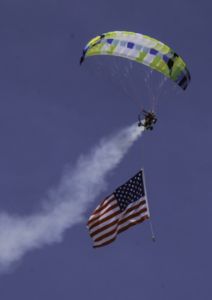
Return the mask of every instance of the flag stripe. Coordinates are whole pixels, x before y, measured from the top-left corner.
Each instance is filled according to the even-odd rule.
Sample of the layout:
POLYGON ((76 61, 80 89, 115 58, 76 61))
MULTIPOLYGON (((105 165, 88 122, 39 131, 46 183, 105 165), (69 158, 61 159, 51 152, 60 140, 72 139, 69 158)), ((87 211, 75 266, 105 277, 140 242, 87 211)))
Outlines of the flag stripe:
POLYGON ((102 219, 99 218, 98 221, 97 221, 89 227, 89 231, 90 230, 99 225, 100 225, 105 222, 116 216, 117 216, 121 213, 120 209, 118 205, 118 202, 116 208, 118 209, 114 211, 112 208, 111 211, 112 212, 110 215, 108 211, 108 215, 102 219))
POLYGON ((124 231, 133 226, 141 223, 146 219, 148 218, 148 215, 143 216, 140 220, 139 220, 135 222, 133 222, 129 224, 127 224, 129 225, 125 227, 119 230, 118 230, 117 234, 114 235, 116 236, 112 236, 114 237, 106 241, 102 241, 101 243, 97 243, 95 242, 93 246, 93 248, 101 247, 107 245, 111 243, 116 239, 117 235, 118 234, 124 231))
POLYGON ((88 224, 90 223, 94 220, 92 219, 95 218, 102 214, 110 203, 112 203, 115 199, 114 195, 112 194, 103 201, 92 214, 89 220, 88 221, 86 226, 90 225, 88 224))
POLYGON ((99 229, 100 229, 104 227, 117 219, 121 219, 119 218, 121 217, 123 213, 121 212, 119 208, 118 209, 117 211, 115 215, 115 213, 112 213, 109 219, 110 220, 104 220, 100 222, 99 223, 99 224, 95 226, 91 229, 89 229, 90 233, 92 233, 99 229))
POLYGON ((132 222, 142 214, 143 217, 143 212, 144 214, 147 210, 147 208, 143 208, 138 211, 138 209, 132 216, 131 214, 127 215, 122 219, 122 217, 119 219, 111 223, 104 227, 100 230, 97 232, 95 231, 92 235, 91 237, 93 238, 95 242, 98 241, 99 241, 110 235, 112 235, 116 230, 117 232, 117 226, 121 227, 120 228, 125 226, 124 224, 131 220, 132 220, 132 222), (115 224, 117 223, 115 230, 114 227, 110 228, 115 224), (101 233, 101 235, 97 233, 102 232, 101 233), (107 230, 108 229, 110 230, 107 230), (97 234, 97 237, 96 235, 97 234))
POLYGON ((111 235, 113 233, 113 229, 116 229, 117 227, 116 225, 118 224, 119 220, 118 218, 109 224, 105 226, 104 227, 97 230, 91 234, 90 235, 93 239, 94 241, 98 241, 96 240, 104 238, 105 235, 109 233, 111 235), (104 233, 104 234, 102 233, 103 231, 104 233))
MULTIPOLYGON (((118 206, 117 206, 115 210, 112 210, 111 208, 111 213, 108 212, 107 217, 103 219, 102 216, 98 218, 98 221, 100 222, 96 222, 91 225, 87 226, 89 229, 90 233, 92 233, 96 230, 100 228, 106 226, 104 225, 111 223, 107 221, 111 218, 111 222, 115 220, 116 219, 121 217, 117 212, 118 210, 121 214, 121 212, 118 206), (110 215, 110 218, 108 216, 110 215), (114 213, 115 211, 116 213, 114 213)), ((122 214, 122 218, 125 215, 130 213, 128 212, 135 211, 135 209, 141 206, 146 204, 146 201, 144 200, 142 201, 140 201, 140 203, 135 202, 130 204, 130 205, 124 214, 122 214)), ((115 199, 116 203, 118 202, 115 199)))
POLYGON ((144 200, 140 201, 138 202, 140 203, 135 202, 133 203, 128 207, 123 215, 123 216, 127 214, 132 211, 133 211, 139 207, 146 204, 146 201, 144 200))
MULTIPOLYGON (((112 214, 110 215, 111 219, 115 217, 117 218, 121 218, 123 219, 129 215, 131 214, 129 213, 135 213, 136 209, 140 208, 142 205, 142 209, 145 204, 146 204, 145 200, 144 200, 140 202, 139 203, 135 202, 130 205, 126 211, 127 212, 121 213, 120 208, 119 211, 122 215, 120 216, 116 213, 117 214, 112 214)), ((111 222, 106 222, 110 220, 110 218, 108 217, 101 220, 97 223, 97 222, 94 224, 93 223, 92 230, 89 231, 92 232, 96 231, 94 230, 105 226, 105 221, 107 225, 108 224, 111 222), (98 223, 98 226, 93 226, 96 225, 97 225, 98 223)), ((113 220, 110 221, 113 221, 114 219, 113 220)))
POLYGON ((103 210, 105 210, 110 203, 114 201, 115 198, 113 194, 111 195, 107 198, 107 201, 105 201, 100 205, 99 205, 95 211, 94 211, 92 215, 98 215, 98 214, 103 212, 103 210))

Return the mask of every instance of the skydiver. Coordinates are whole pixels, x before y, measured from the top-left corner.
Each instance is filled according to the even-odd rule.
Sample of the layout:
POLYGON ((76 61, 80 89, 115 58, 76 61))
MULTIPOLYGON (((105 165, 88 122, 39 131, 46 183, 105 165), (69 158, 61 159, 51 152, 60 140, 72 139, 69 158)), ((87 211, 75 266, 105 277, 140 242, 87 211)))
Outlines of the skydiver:
POLYGON ((139 126, 144 126, 146 131, 147 130, 149 130, 147 129, 153 130, 153 126, 151 126, 153 122, 154 125, 157 121, 157 119, 155 117, 156 113, 154 111, 152 112, 148 111, 150 112, 148 112, 143 109, 143 112, 141 112, 138 117, 139 119, 138 127, 139 126), (141 113, 143 113, 143 114, 145 117, 145 122, 146 123, 142 124, 140 118, 141 113))

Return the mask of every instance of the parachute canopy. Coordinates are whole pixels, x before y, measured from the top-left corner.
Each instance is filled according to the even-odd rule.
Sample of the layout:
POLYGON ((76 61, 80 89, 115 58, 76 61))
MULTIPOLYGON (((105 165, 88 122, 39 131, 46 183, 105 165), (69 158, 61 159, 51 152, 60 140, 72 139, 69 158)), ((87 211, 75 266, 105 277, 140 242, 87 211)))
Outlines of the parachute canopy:
POLYGON ((80 65, 86 57, 94 55, 109 55, 118 56, 133 60, 148 66, 155 69, 174 81, 178 85, 184 90, 186 89, 191 79, 190 74, 187 67, 181 58, 170 48, 161 42, 157 40, 141 34, 131 32, 119 31, 112 32, 108 32, 93 39, 87 44, 82 53, 80 61, 80 65))

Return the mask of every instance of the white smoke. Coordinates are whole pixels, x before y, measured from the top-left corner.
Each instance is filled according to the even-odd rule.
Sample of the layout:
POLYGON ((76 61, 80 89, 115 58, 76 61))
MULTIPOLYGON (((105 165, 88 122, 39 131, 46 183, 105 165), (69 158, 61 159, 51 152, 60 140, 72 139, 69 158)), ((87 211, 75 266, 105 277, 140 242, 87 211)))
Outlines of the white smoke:
POLYGON ((39 213, 28 216, 15 216, 4 213, 0 213, 0 272, 5 271, 10 267, 12 263, 20 260, 27 251, 34 248, 39 248, 47 244, 61 241, 64 230, 78 223, 84 221, 84 214, 89 205, 106 187, 105 177, 111 170, 115 168, 133 143, 141 134, 141 129, 134 124, 109 138, 104 139, 87 155, 80 157, 75 167, 71 169, 67 169, 60 182, 57 188, 51 189, 48 193, 43 205, 43 210, 39 213))

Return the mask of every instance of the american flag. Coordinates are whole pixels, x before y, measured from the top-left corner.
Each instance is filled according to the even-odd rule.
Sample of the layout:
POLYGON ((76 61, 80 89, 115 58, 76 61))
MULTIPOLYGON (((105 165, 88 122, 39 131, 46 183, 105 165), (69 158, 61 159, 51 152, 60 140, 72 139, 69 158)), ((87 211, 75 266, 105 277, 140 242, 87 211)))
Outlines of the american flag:
POLYGON ((112 242, 116 239, 117 234, 122 232, 133 226, 142 222, 150 216, 149 212, 146 189, 145 186, 144 170, 142 169, 132 178, 123 185, 116 189, 114 193, 104 199, 104 200, 96 209, 92 214, 86 225, 89 230, 91 236, 94 241, 93 248, 104 246, 112 242))

